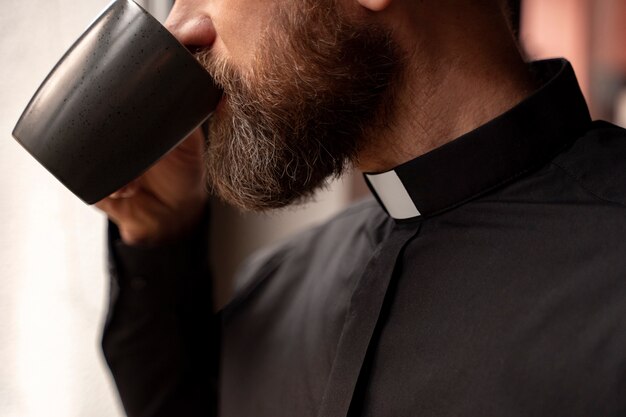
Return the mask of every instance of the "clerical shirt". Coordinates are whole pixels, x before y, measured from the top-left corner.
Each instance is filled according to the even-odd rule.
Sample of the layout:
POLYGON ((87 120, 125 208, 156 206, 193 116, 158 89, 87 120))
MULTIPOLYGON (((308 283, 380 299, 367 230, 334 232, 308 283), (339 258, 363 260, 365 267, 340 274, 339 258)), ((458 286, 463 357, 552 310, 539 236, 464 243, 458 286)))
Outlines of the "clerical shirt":
POLYGON ((540 86, 535 93, 504 114, 453 141, 388 172, 364 174, 374 198, 351 207, 324 224, 253 256, 239 271, 236 297, 218 315, 213 314, 205 234, 201 231, 178 243, 155 249, 123 246, 114 227, 110 229, 112 287, 111 306, 102 345, 129 416, 314 417, 528 417, 626 416, 626 131, 605 122, 592 122, 571 66, 562 59, 530 64, 540 86))

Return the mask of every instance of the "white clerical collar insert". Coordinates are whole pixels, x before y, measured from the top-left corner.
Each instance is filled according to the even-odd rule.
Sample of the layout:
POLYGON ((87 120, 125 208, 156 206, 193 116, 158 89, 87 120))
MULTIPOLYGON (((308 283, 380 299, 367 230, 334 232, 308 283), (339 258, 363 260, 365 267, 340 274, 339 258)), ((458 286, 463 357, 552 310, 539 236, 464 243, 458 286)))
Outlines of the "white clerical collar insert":
POLYGON ((391 217, 400 220, 416 217, 421 215, 406 189, 395 171, 392 170, 381 174, 366 174, 367 178, 378 197, 391 217))

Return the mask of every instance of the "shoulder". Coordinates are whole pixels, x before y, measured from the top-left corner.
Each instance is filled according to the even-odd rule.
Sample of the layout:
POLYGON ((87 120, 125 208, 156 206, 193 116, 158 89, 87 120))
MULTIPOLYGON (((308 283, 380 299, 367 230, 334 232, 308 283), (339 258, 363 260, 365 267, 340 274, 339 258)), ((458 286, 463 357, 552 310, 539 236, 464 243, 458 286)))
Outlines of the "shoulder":
POLYGON ((592 128, 581 138, 577 140, 569 150, 560 155, 553 161, 553 165, 560 169, 589 193, 602 200, 612 203, 626 206, 626 130, 606 122, 599 121, 592 124, 592 128))

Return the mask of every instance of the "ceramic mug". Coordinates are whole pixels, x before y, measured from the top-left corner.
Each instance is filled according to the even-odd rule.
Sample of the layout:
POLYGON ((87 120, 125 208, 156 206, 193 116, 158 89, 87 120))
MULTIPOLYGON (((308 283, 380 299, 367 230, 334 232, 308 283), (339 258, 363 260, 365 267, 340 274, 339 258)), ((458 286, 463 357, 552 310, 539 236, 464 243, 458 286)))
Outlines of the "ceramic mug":
POLYGON ((89 205, 97 202, 128 183, 141 174, 205 121, 218 104, 221 94, 211 77, 187 49, 152 16, 131 0, 116 0, 106 8, 63 56, 40 86, 21 116, 13 132, 14 138, 69 189, 89 205))

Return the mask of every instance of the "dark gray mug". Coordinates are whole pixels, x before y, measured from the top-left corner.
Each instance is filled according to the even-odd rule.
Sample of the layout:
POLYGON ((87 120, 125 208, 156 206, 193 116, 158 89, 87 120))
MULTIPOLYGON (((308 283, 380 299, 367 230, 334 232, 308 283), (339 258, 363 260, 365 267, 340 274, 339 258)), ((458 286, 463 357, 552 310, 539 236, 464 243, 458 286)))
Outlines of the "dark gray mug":
POLYGON ((36 92, 20 118, 13 132, 14 138, 69 189, 89 205, 97 202, 136 178, 206 120, 217 105, 221 94, 210 76, 187 49, 153 17, 131 0, 117 0, 108 7, 80 37, 56 65, 36 92))

